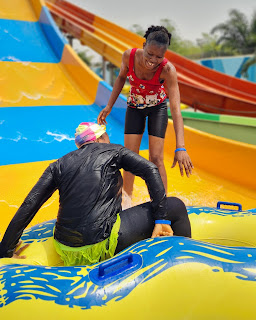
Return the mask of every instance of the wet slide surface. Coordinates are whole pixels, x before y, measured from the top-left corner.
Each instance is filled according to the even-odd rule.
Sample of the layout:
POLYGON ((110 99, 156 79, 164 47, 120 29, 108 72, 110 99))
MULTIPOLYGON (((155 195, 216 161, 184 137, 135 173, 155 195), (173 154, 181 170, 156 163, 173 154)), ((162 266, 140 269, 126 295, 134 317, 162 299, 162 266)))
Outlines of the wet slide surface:
MULTIPOLYGON (((95 121, 100 110, 105 105, 112 89, 78 59, 55 25, 47 9, 42 1, 13 0, 11 5, 6 2, 0 2, 0 32, 3 43, 0 50, 0 146, 1 150, 0 165, 0 206, 1 218, 0 231, 2 235, 12 217, 28 193, 50 162, 75 149, 74 138, 75 127, 82 121, 95 121)), ((185 136, 187 147, 195 166, 194 174, 189 178, 181 177, 177 168, 171 169, 173 154, 175 147, 173 126, 169 121, 166 143, 165 158, 169 184, 168 195, 178 196, 188 205, 196 205, 215 206, 218 200, 239 202, 247 209, 256 207, 256 192, 253 186, 256 178, 251 164, 255 162, 256 148, 245 144, 234 144, 224 139, 217 139, 213 136, 201 133, 195 130, 185 129, 185 136)), ((112 142, 123 144, 123 132, 125 108, 125 100, 121 96, 108 119, 107 131, 112 142)), ((43 206, 30 225, 55 218, 58 208, 58 193, 55 193, 43 206)), ((149 200, 144 181, 136 178, 135 183, 134 204, 149 200)), ((142 143, 141 154, 147 158, 147 134, 142 143)))

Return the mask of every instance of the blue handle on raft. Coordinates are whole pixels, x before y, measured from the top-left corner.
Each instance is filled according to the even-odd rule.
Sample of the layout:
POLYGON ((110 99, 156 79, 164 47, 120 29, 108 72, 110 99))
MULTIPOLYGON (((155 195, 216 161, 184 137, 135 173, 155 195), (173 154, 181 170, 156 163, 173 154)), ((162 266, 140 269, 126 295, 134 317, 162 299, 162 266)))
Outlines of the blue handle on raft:
POLYGON ((98 267, 92 269, 89 273, 90 280, 94 283, 100 286, 106 285, 116 280, 118 280, 135 272, 141 268, 143 263, 142 257, 140 254, 128 252, 112 258, 99 264, 98 267))
POLYGON ((223 201, 219 201, 218 203, 217 201, 217 209, 220 209, 220 205, 221 205, 237 206, 238 208, 238 210, 230 209, 228 210, 241 211, 242 211, 242 205, 238 203, 228 202, 223 201))
MULTIPOLYGON (((126 254, 111 260, 107 261, 103 263, 99 266, 99 277, 103 277, 107 274, 105 274, 106 269, 107 269, 116 265, 120 264, 119 268, 117 269, 123 269, 129 267, 129 264, 132 264, 133 260, 133 256, 132 253, 128 253, 126 254), (127 259, 127 261, 126 265, 120 263, 126 261, 127 259)), ((117 273, 117 271, 115 268, 115 273, 117 273)))

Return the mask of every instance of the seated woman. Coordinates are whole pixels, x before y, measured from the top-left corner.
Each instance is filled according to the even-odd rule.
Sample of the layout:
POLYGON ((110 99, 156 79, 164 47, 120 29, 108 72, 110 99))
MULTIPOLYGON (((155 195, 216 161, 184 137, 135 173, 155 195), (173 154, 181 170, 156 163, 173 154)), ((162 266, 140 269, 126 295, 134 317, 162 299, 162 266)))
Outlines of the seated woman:
POLYGON ((59 208, 54 233, 54 244, 57 251, 66 266, 89 265, 110 258, 125 248, 136 242, 149 237, 168 236, 174 235, 190 237, 191 233, 190 224, 185 206, 182 201, 176 198, 166 198, 165 191, 158 169, 155 165, 137 154, 120 145, 110 143, 105 127, 94 123, 85 122, 80 124, 76 130, 75 141, 78 149, 67 154, 49 165, 39 180, 29 193, 11 221, 0 244, 0 258, 15 256, 14 251, 24 230, 40 208, 58 188, 59 192, 59 208), (121 168, 144 179, 152 201, 123 211, 121 206, 122 194, 122 177, 120 172, 121 168))

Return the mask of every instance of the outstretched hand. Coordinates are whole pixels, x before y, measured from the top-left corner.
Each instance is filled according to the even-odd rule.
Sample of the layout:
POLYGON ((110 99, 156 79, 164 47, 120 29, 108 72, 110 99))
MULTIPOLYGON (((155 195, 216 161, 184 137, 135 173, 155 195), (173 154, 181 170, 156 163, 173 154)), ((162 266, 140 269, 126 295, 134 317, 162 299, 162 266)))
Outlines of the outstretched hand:
POLYGON ((173 231, 170 225, 166 224, 155 224, 155 225, 151 238, 153 238, 161 236, 173 236, 173 231))
POLYGON ((185 151, 177 151, 174 156, 174 162, 173 160, 172 168, 174 168, 175 167, 177 162, 178 162, 181 175, 182 177, 183 175, 183 167, 184 167, 187 177, 189 177, 192 173, 192 169, 194 168, 190 158, 187 152, 185 151))
POLYGON ((107 105, 99 114, 97 118, 97 120, 98 124, 102 125, 106 125, 107 123, 106 118, 109 114, 111 111, 111 107, 110 109, 107 105))
POLYGON ((22 241, 19 241, 19 242, 16 247, 15 251, 12 257, 12 258, 19 259, 26 259, 26 256, 22 255, 20 255, 29 245, 30 244, 26 244, 22 246, 21 247, 22 241), (20 246, 20 247, 18 250, 17 248, 20 246))

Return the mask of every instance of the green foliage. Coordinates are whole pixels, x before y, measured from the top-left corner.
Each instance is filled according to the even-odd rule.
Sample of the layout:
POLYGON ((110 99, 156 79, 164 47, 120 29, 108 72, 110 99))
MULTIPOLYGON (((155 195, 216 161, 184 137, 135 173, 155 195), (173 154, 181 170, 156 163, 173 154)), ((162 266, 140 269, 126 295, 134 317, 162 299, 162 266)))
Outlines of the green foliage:
POLYGON ((212 34, 218 34, 217 44, 221 44, 221 49, 225 51, 225 50, 234 54, 248 54, 253 53, 256 46, 256 12, 254 12, 252 16, 251 23, 248 19, 243 13, 233 8, 229 13, 229 18, 227 21, 217 25, 211 31, 212 34))
POLYGON ((171 42, 169 49, 181 55, 186 56, 190 58, 196 57, 201 54, 200 53, 200 49, 191 41, 187 40, 183 40, 180 35, 174 22, 169 19, 161 19, 160 21, 160 25, 164 26, 172 35, 171 42))
POLYGON ((233 55, 233 52, 234 51, 223 48, 222 47, 217 41, 217 36, 206 33, 202 33, 202 38, 198 39, 197 40, 197 44, 200 48, 201 55, 200 58, 214 57, 221 56, 228 56, 233 55))
MULTIPOLYGON (((161 19, 160 21, 160 25, 164 26, 172 35, 171 42, 171 46, 170 44, 169 49, 183 56, 185 56, 189 58, 199 59, 201 57, 205 57, 210 55, 208 55, 202 54, 202 47, 193 43, 192 41, 187 40, 183 40, 180 35, 174 22, 169 19, 165 18, 167 19, 161 19)), ((131 31, 136 33, 142 36, 144 36, 144 35, 146 31, 140 25, 136 24, 134 24, 130 29, 131 31)), ((213 51, 209 51, 210 53, 213 51)))
MULTIPOLYGON (((227 21, 217 25, 212 29, 210 34, 203 32, 201 38, 197 39, 195 43, 191 41, 182 39, 175 24, 171 19, 160 19, 160 25, 165 26, 172 35, 171 44, 169 49, 177 53, 192 59, 198 59, 210 57, 224 56, 228 56, 240 54, 248 54, 253 53, 256 47, 256 11, 253 13, 250 21, 243 13, 236 9, 232 9, 229 13, 229 18, 227 21)), ((142 36, 145 34, 145 30, 138 24, 134 24, 130 30, 142 36)))
POLYGON ((85 51, 81 51, 77 52, 78 55, 90 68, 92 65, 93 56, 88 55, 88 51, 86 49, 85 51))
POLYGON ((169 48, 175 52, 178 52, 181 46, 182 39, 181 38, 178 33, 177 29, 174 22, 169 19, 161 19, 160 21, 160 25, 164 26, 172 35, 171 42, 171 44, 169 48))
POLYGON ((246 78, 248 79, 249 77, 248 70, 250 67, 251 66, 255 64, 256 64, 256 51, 255 54, 244 63, 241 70, 241 75, 246 78))
POLYGON ((131 31, 143 37, 145 33, 145 30, 138 24, 133 24, 131 28, 130 27, 130 31, 131 31))

